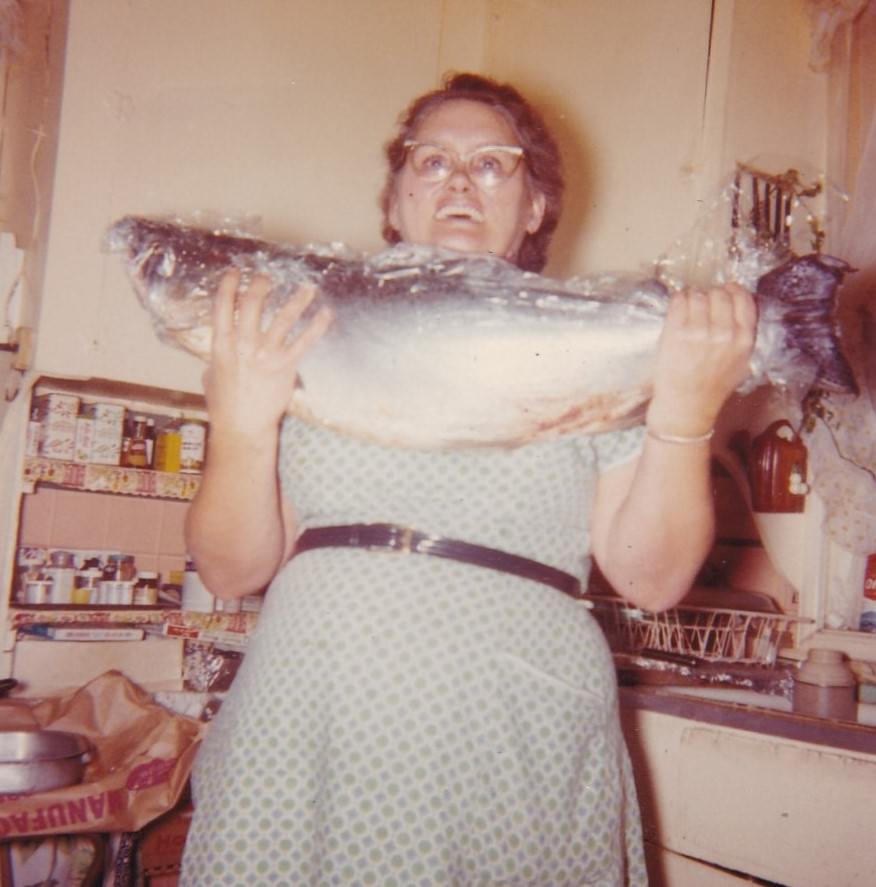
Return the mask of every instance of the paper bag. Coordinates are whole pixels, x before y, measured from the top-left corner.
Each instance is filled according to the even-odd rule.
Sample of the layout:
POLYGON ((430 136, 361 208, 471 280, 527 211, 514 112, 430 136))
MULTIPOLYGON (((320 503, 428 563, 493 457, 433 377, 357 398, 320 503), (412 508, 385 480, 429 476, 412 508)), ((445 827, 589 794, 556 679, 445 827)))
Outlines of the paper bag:
POLYGON ((22 795, 0 795, 0 840, 43 834, 137 830, 175 806, 185 787, 205 724, 171 712, 152 701, 152 697, 118 671, 108 671, 72 693, 31 703, 13 699, 0 701, 0 726, 4 729, 24 729, 29 726, 77 733, 88 738, 95 750, 80 784, 47 792, 22 795))

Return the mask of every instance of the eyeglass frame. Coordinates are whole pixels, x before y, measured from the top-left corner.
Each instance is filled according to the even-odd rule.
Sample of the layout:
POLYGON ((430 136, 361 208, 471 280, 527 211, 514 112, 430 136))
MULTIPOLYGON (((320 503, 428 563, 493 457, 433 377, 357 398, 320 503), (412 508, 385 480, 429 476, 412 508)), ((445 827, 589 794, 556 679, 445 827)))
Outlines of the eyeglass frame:
POLYGON ((482 146, 462 155, 450 148, 431 142, 424 142, 414 139, 408 139, 403 142, 406 163, 411 150, 422 146, 435 148, 450 155, 456 161, 447 174, 434 179, 430 179, 423 176, 414 169, 415 174, 426 181, 440 182, 447 181, 458 169, 463 169, 468 177, 474 182, 488 188, 498 187, 513 176, 517 170, 521 161, 525 159, 526 150, 523 146, 515 145, 501 145, 491 144, 482 146), (491 186, 483 183, 479 183, 477 177, 471 175, 469 168, 471 158, 478 154, 489 150, 506 152, 515 156, 516 160, 515 164, 508 176, 491 186))

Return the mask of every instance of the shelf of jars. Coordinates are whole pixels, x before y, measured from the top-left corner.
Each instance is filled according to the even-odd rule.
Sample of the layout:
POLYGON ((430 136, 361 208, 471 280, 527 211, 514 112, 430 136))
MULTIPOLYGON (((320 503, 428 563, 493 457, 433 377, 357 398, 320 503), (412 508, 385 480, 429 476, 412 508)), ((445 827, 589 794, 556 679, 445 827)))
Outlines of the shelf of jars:
POLYGON ((32 493, 38 484, 90 492, 101 492, 144 497, 189 500, 193 498, 199 487, 201 478, 200 473, 179 473, 112 465, 95 464, 53 459, 42 456, 29 456, 24 459, 23 476, 25 492, 32 493))
POLYGON ((158 636, 208 642, 232 649, 244 650, 249 636, 255 628, 258 617, 258 610, 203 612, 158 606, 114 605, 42 605, 11 603, 9 611, 9 628, 18 639, 93 640, 135 640, 158 636))

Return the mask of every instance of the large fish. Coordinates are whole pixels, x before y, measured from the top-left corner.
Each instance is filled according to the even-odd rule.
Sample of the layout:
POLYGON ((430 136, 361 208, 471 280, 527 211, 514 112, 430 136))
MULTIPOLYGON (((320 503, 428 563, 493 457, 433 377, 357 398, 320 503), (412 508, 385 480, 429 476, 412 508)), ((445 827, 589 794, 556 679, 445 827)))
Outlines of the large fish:
MULTIPOLYGON (((313 281, 335 315, 327 334, 303 357, 289 411, 305 420, 383 444, 428 448, 481 445, 515 445, 574 431, 595 432, 629 426, 641 421, 650 393, 652 364, 668 301, 668 290, 656 280, 624 275, 596 275, 563 282, 520 270, 503 260, 402 244, 370 256, 357 256, 341 247, 301 248, 164 221, 128 216, 109 227, 106 248, 122 254, 130 277, 161 338, 208 360, 210 351, 212 299, 219 278, 230 267, 269 275, 275 283, 265 316, 277 310, 303 281, 313 281)), ((831 390, 854 391, 854 379, 840 351, 832 323, 833 295, 849 266, 840 260, 814 255, 795 260, 764 275, 758 284, 759 322, 748 390, 763 382, 804 390, 814 381, 831 390)))

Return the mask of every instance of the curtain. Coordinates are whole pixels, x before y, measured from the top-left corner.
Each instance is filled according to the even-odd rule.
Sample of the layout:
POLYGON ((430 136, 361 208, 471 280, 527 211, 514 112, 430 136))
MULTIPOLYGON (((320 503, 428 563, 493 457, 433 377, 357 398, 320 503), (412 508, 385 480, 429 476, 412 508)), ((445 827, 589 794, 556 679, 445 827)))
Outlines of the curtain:
POLYGON ((828 627, 856 628, 860 609, 864 557, 876 552, 876 311, 876 67, 876 0, 811 0, 813 26, 810 64, 828 77, 829 106, 827 113, 827 181, 837 186, 828 191, 825 225, 826 239, 824 251, 847 260, 857 271, 847 277, 841 292, 838 316, 845 350, 854 366, 861 396, 823 396, 817 404, 804 435, 810 452, 813 486, 825 505, 825 530, 832 544, 855 557, 845 559, 845 570, 833 573, 825 617, 828 627))

